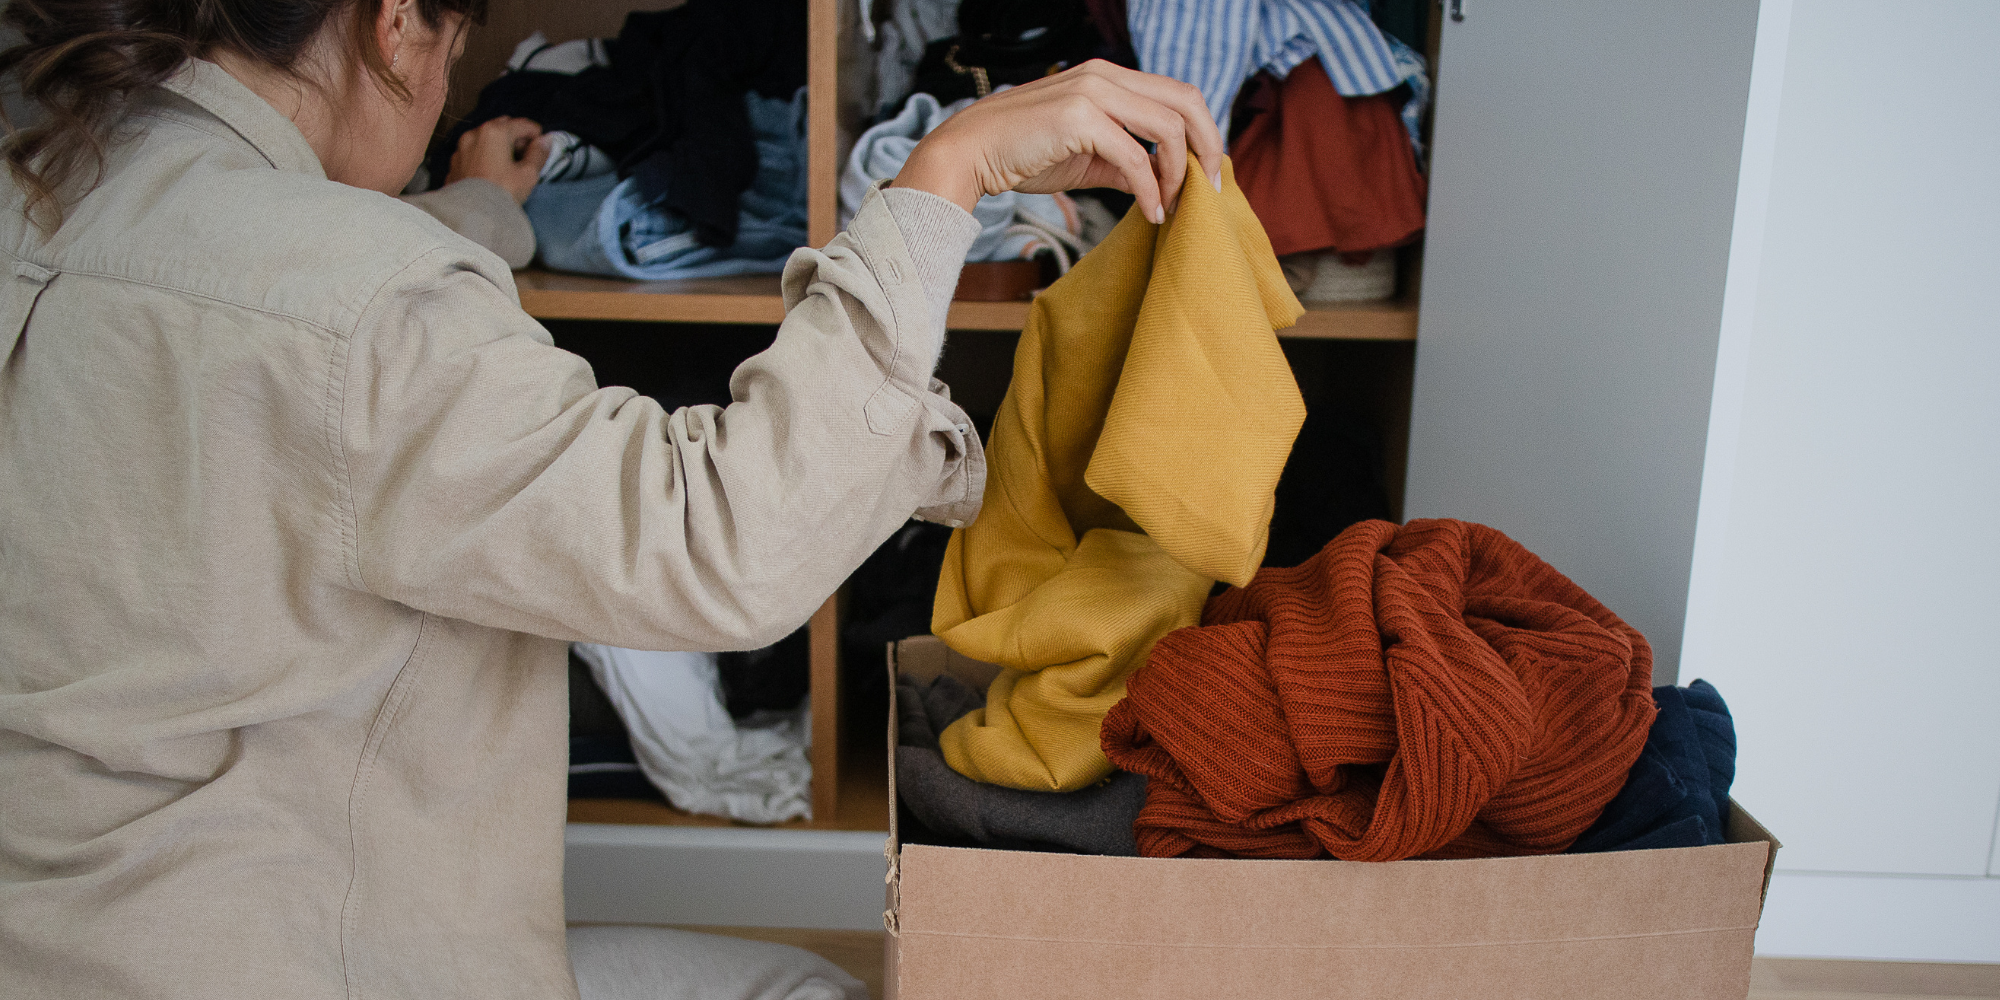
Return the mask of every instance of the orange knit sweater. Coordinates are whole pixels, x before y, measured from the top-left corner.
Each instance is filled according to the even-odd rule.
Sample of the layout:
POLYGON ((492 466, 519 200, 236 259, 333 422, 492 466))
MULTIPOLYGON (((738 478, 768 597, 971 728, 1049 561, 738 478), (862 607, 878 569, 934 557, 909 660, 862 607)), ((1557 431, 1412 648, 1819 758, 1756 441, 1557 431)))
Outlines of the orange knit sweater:
POLYGON ((1208 603, 1201 624, 1161 638, 1102 726, 1103 749, 1115 765, 1153 778, 1135 829, 1141 855, 1369 860, 1533 854, 1561 852, 1590 825, 1618 790, 1645 743, 1653 716, 1650 648, 1642 636, 1564 576, 1498 530, 1457 520, 1419 520, 1402 527, 1378 520, 1355 525, 1298 568, 1262 570, 1248 586, 1223 592, 1208 603))

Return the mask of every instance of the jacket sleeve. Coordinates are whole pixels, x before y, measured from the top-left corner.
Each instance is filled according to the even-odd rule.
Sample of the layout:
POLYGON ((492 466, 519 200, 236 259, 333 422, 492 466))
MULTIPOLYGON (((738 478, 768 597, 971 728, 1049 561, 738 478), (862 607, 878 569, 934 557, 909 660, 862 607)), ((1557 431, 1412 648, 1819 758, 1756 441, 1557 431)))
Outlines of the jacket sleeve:
POLYGON ((787 314, 771 347, 741 364, 730 381, 732 404, 668 411, 623 387, 598 388, 584 360, 554 347, 547 333, 518 308, 510 280, 441 250, 411 266, 368 305, 347 347, 338 418, 349 585, 440 615, 522 632, 646 649, 756 649, 801 626, 863 559, 913 513, 954 526, 975 515, 984 487, 985 459, 971 422, 933 375, 956 271, 978 228, 970 215, 935 195, 897 191, 871 196, 848 230, 823 249, 796 251, 782 278, 787 314))
POLYGON ((401 200, 425 212, 455 232, 497 255, 512 269, 525 268, 534 257, 536 242, 532 225, 521 205, 501 187, 486 179, 472 178, 455 182, 437 190, 399 196, 401 200))

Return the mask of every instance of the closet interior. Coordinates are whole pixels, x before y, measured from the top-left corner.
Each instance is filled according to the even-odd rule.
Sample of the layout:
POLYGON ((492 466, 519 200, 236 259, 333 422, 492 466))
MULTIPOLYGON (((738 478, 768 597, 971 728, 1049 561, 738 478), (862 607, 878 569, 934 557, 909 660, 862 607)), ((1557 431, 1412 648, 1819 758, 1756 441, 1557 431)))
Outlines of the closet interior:
MULTIPOLYGON (((759 274, 667 281, 638 281, 553 272, 538 264, 515 274, 523 308, 548 326, 558 345, 588 358, 601 385, 625 384, 669 406, 727 401, 727 379, 735 364, 769 344, 784 313, 777 274, 759 274)), ((1421 284, 1422 240, 1397 250, 1396 294, 1375 302, 1308 302, 1304 318, 1278 334, 1311 414, 1325 418, 1301 437, 1294 462, 1311 462, 1319 449, 1343 450, 1338 460, 1368 464, 1382 514, 1400 517, 1421 284)), ((843 629, 871 597, 863 581, 853 581, 815 614, 808 628, 812 818, 781 825, 809 829, 885 831, 890 827, 884 722, 887 710, 884 652, 843 648, 843 629)), ((875 55, 862 24, 864 0, 806 0, 808 90, 805 131, 808 240, 822 246, 839 231, 839 179, 858 138, 876 115, 875 55)), ((487 23, 472 30, 455 74, 447 120, 470 109, 482 86, 500 75, 519 42, 538 31, 551 43, 615 35, 631 11, 671 9, 675 1, 575 0, 562 4, 493 0, 487 23)), ((950 336, 939 375, 974 419, 990 420, 1008 384, 1017 337, 1028 317, 1029 301, 955 301, 949 313, 950 336)), ((572 798, 570 822, 729 826, 730 820, 681 812, 656 798, 572 798)), ((1437 11, 1421 3, 1430 24, 1422 47, 1436 79, 1437 11)), ((874 0, 877 18, 889 4, 874 0)))

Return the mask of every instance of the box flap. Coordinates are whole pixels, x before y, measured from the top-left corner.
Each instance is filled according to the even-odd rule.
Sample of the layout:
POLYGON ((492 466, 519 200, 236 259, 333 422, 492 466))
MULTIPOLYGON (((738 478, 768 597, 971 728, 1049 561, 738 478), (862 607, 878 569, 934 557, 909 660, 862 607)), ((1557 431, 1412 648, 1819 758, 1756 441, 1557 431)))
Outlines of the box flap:
POLYGON ((927 634, 890 642, 887 646, 888 687, 890 696, 888 728, 888 783, 890 807, 889 846, 892 882, 895 874, 896 853, 901 847, 897 810, 896 757, 899 721, 896 685, 897 674, 905 674, 920 680, 929 680, 948 673, 976 689, 985 690, 1003 668, 997 665, 971 659, 950 649, 941 639, 927 634))
POLYGON ((956 652, 935 636, 923 635, 902 639, 892 644, 891 658, 892 682, 897 671, 922 680, 928 680, 948 673, 976 689, 985 689, 1004 668, 997 665, 972 659, 956 652))
POLYGON ((1760 896, 1760 905, 1767 900, 1769 887, 1773 876, 1777 851, 1782 845, 1772 833, 1731 797, 1730 808, 1725 821, 1725 841, 1731 844, 1764 842, 1768 844, 1768 849, 1760 896))

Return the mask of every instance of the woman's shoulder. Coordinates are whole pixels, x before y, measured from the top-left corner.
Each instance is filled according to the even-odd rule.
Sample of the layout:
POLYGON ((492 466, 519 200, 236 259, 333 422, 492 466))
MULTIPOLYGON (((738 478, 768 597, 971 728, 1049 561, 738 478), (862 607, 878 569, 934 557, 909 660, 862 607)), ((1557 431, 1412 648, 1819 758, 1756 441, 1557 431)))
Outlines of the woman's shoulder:
POLYGON ((276 169, 253 150, 188 133, 180 122, 163 121, 147 129, 145 140, 113 146, 95 188, 66 208, 60 227, 48 233, 23 216, 21 192, 4 181, 2 239, 21 258, 53 271, 87 273, 289 316, 334 330, 350 327, 386 285, 399 281, 423 281, 440 273, 471 272, 511 292, 512 279, 504 262, 419 209, 387 195, 338 183, 313 173, 276 169))

